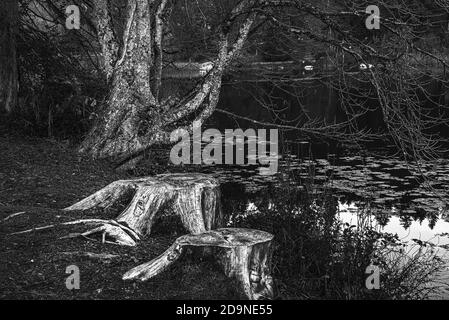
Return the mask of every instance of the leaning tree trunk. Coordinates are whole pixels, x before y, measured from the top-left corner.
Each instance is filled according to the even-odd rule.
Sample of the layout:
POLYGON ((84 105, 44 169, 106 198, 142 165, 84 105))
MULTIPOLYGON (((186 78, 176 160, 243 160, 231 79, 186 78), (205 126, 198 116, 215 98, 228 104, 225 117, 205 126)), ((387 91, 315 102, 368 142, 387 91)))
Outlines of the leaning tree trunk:
POLYGON ((17 103, 18 81, 17 59, 16 44, 16 38, 18 27, 18 0, 1 0, 0 3, 0 108, 2 108, 8 113, 13 111, 17 103))
POLYGON ((138 266, 127 272, 123 277, 124 280, 134 280, 145 281, 159 274, 176 261, 188 247, 200 247, 211 248, 214 256, 224 272, 226 276, 236 280, 241 290, 249 300, 269 299, 273 298, 274 294, 273 281, 270 272, 272 253, 272 245, 273 235, 263 231, 247 229, 228 228, 224 228, 195 235, 186 235, 177 239, 174 244, 158 257, 151 261, 138 266))
POLYGON ((82 144, 80 151, 96 158, 110 158, 118 164, 127 166, 152 145, 174 143, 170 139, 171 132, 175 129, 193 130, 193 123, 202 124, 214 111, 218 102, 223 72, 232 59, 240 53, 255 18, 255 13, 243 14, 248 16, 241 25, 233 42, 229 41, 230 35, 236 33, 229 26, 251 6, 255 0, 242 0, 234 9, 219 31, 217 54, 213 68, 203 80, 184 97, 173 97, 160 101, 164 24, 169 24, 164 16, 167 6, 167 0, 128 0, 128 16, 124 32, 122 45, 116 40, 107 0, 95 0, 94 5, 98 36, 103 55, 104 71, 108 80, 110 91, 107 99, 99 112, 100 116, 82 144))
POLYGON ((135 246, 140 239, 150 234, 156 215, 161 214, 163 210, 172 212, 180 216, 182 224, 189 233, 196 234, 204 232, 220 226, 222 221, 219 184, 216 179, 206 175, 195 173, 190 174, 166 174, 150 177, 137 179, 116 181, 92 195, 65 209, 66 211, 85 210, 96 208, 107 208, 114 204, 130 191, 134 191, 134 197, 126 209, 114 220, 80 220, 79 223, 98 224, 98 228, 79 234, 85 237, 95 234, 102 234, 102 240, 112 239, 114 243, 122 245, 135 246))

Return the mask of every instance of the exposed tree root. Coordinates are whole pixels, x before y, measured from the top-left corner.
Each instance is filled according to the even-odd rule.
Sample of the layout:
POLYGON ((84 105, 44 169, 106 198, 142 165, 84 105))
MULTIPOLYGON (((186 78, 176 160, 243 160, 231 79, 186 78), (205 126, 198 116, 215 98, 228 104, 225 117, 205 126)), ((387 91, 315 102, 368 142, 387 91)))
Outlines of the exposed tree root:
POLYGON ((37 231, 47 230, 59 226, 66 226, 79 224, 94 225, 99 225, 99 227, 89 231, 81 233, 72 234, 62 238, 71 238, 80 236, 87 237, 90 235, 97 233, 102 233, 102 242, 106 244, 106 235, 114 240, 108 243, 114 243, 122 245, 135 246, 137 241, 141 238, 131 229, 126 226, 121 224, 114 220, 90 219, 84 219, 63 223, 55 224, 39 227, 34 228, 22 231, 9 234, 10 235, 17 235, 29 233, 37 231))
POLYGON ((164 210, 168 210, 180 216, 181 222, 188 232, 194 234, 201 233, 220 226, 222 219, 219 184, 214 178, 202 174, 193 173, 189 174, 167 174, 137 179, 116 181, 88 197, 65 209, 65 211, 83 211, 95 208, 108 208, 121 199, 127 192, 134 191, 134 197, 126 208, 115 220, 85 219, 58 224, 53 224, 10 234, 15 235, 50 229, 59 226, 80 224, 95 225, 94 229, 82 233, 72 234, 67 237, 74 237, 81 236, 87 238, 99 234, 103 243, 115 243, 120 245, 135 246, 140 239, 150 234, 156 215, 164 210))

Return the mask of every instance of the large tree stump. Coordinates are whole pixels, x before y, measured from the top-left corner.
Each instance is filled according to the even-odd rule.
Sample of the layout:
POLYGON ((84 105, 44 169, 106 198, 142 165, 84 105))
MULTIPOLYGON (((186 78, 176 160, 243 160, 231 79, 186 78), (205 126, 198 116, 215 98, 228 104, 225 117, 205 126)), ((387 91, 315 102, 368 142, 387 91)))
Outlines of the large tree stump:
POLYGON ((137 179, 116 181, 88 197, 63 210, 69 211, 78 210, 82 211, 97 208, 107 208, 120 200, 123 195, 134 190, 134 196, 127 208, 114 220, 102 221, 99 227, 79 235, 88 236, 98 233, 103 234, 103 242, 107 238, 118 244, 134 246, 139 239, 150 234, 156 215, 163 209, 170 210, 179 215, 183 225, 189 233, 196 234, 204 232, 220 226, 222 218, 219 183, 216 179, 204 174, 192 173, 188 174, 166 174, 137 179))
POLYGON ((159 274, 176 261, 187 247, 200 247, 211 248, 214 256, 219 264, 222 268, 226 276, 236 280, 245 296, 250 300, 269 299, 274 298, 273 282, 270 272, 272 253, 272 241, 274 237, 272 234, 258 230, 229 228, 224 228, 193 235, 184 235, 179 238, 162 254, 150 262, 137 266, 126 273, 123 277, 124 280, 134 280, 145 281, 159 274))

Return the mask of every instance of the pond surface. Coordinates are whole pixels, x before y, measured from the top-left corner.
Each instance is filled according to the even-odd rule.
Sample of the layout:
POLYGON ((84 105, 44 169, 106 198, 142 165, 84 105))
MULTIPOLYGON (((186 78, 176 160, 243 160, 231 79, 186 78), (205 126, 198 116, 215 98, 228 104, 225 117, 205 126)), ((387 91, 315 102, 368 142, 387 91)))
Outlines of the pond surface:
MULTIPOLYGON (((241 166, 237 167, 223 166, 218 167, 206 166, 204 170, 216 176, 222 182, 224 199, 235 200, 245 203, 246 213, 253 213, 257 208, 256 204, 260 199, 269 200, 274 190, 281 191, 286 181, 300 192, 308 192, 319 198, 320 193, 331 190, 338 203, 337 211, 342 221, 356 224, 358 215, 371 215, 379 227, 386 232, 398 234, 399 238, 408 241, 418 240, 430 242, 443 248, 449 248, 449 219, 447 202, 449 189, 449 160, 441 160, 419 165, 408 164, 400 160, 390 158, 353 156, 336 159, 332 155, 327 159, 299 159, 296 155, 284 156, 280 161, 278 175, 264 176, 258 174, 258 168, 254 166, 241 166)), ((241 215, 245 212, 237 212, 241 215)))

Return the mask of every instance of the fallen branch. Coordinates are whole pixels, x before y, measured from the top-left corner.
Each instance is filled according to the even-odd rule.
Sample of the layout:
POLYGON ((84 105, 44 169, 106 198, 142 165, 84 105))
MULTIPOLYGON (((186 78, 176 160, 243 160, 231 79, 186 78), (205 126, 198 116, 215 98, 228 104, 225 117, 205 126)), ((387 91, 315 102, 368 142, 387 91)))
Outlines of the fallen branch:
POLYGON ((11 214, 7 216, 7 217, 3 219, 4 222, 12 218, 26 213, 27 212, 19 212, 17 213, 11 214))
POLYGON ((99 260, 110 260, 119 258, 122 256, 104 253, 98 254, 99 253, 86 252, 82 252, 76 251, 74 252, 61 252, 62 255, 74 256, 80 256, 85 257, 90 259, 99 260))

